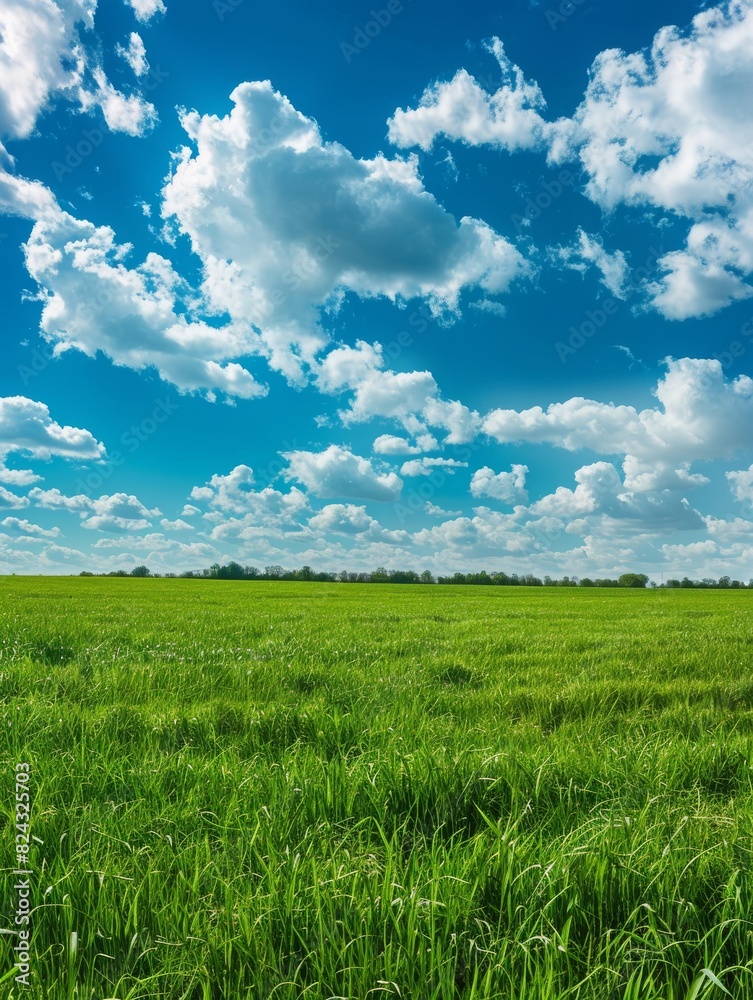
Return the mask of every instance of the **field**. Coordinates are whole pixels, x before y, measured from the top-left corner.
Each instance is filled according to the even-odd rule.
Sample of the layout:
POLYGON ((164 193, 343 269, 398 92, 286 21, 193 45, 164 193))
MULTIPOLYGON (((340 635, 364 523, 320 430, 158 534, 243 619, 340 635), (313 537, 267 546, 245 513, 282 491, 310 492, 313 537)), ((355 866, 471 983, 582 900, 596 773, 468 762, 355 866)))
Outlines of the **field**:
POLYGON ((216 581, 6 578, 0 581, 1 774, 2 928, 12 928, 18 903, 15 866, 15 764, 30 764, 32 925, 30 988, 14 983, 14 936, 0 936, 0 996, 5 1000, 258 998, 264 1000, 400 998, 414 1000, 555 1000, 682 1000, 753 997, 753 605, 748 591, 647 591, 251 583, 216 581))

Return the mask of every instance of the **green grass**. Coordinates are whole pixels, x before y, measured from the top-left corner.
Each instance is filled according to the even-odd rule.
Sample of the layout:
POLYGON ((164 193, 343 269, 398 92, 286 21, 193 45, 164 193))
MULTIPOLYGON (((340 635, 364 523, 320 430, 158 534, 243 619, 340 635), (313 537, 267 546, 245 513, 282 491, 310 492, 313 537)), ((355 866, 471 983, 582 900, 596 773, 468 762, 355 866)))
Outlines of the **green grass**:
MULTIPOLYGON (((17 761, 31 764, 34 900, 31 990, 13 985, 12 937, 0 937, 2 1000, 269 998, 275 1000, 340 998, 662 1000, 753 998, 753 671, 753 605, 749 593, 266 584, 154 580, 0 579, 0 725, 1 729, 0 839, 6 872, 13 866, 13 779, 17 761)), ((0 912, 3 927, 11 927, 16 903, 12 875, 5 874, 0 912)))

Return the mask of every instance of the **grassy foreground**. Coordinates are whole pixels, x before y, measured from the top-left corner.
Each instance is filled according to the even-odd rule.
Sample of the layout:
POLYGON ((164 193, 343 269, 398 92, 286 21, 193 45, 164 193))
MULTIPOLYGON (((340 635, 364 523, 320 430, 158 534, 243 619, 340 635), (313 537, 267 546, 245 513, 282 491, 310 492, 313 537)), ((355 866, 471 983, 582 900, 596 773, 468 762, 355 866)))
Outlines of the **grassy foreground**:
POLYGON ((32 987, 14 984, 14 936, 0 936, 0 996, 5 1000, 188 998, 478 1000, 482 998, 682 1000, 753 997, 753 599, 748 592, 614 591, 206 582, 159 580, 0 579, 0 839, 4 870, 0 924, 11 929, 18 899, 14 887, 14 765, 29 762, 33 844, 32 987))

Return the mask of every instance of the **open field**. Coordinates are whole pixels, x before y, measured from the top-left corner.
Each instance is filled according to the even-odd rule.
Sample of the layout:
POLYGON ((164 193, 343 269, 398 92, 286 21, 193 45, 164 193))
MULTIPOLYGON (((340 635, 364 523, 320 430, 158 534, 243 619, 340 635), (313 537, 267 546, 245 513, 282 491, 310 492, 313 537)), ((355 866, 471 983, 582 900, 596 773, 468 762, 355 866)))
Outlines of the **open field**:
POLYGON ((14 880, 14 766, 30 764, 33 912, 30 989, 14 985, 13 937, 0 938, 0 995, 4 998, 185 998, 476 1000, 483 998, 673 1000, 732 997, 753 997, 753 670, 753 605, 750 593, 204 582, 160 580, 6 578, 0 581, 1 800, 3 883, 0 922, 11 928, 18 901, 14 880))

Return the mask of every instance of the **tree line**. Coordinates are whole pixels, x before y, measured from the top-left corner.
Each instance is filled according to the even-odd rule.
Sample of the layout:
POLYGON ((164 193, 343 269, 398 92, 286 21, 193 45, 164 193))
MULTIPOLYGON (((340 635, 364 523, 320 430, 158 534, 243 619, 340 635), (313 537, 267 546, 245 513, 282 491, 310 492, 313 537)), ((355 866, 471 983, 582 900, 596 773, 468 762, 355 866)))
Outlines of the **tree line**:
POLYGON ((660 584, 651 581, 645 573, 625 573, 614 579, 565 576, 561 579, 554 579, 548 575, 541 578, 531 574, 480 571, 435 577, 428 569, 420 573, 410 570, 389 570, 381 566, 371 572, 315 572, 309 565, 295 570, 288 570, 278 565, 267 566, 262 570, 254 566, 243 566, 231 560, 227 565, 215 564, 208 568, 180 573, 152 573, 146 565, 134 567, 131 571, 119 570, 100 575, 85 571, 79 576, 138 577, 156 577, 191 579, 294 581, 333 583, 384 583, 399 584, 551 587, 692 589, 753 589, 753 580, 746 583, 726 576, 716 579, 691 580, 687 576, 681 579, 670 579, 660 584))

